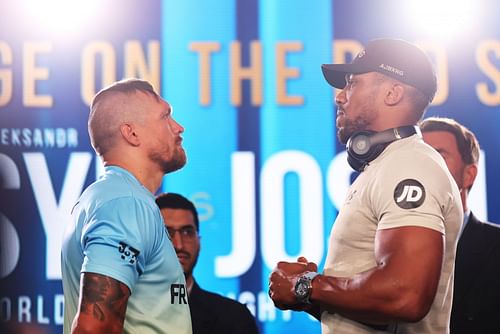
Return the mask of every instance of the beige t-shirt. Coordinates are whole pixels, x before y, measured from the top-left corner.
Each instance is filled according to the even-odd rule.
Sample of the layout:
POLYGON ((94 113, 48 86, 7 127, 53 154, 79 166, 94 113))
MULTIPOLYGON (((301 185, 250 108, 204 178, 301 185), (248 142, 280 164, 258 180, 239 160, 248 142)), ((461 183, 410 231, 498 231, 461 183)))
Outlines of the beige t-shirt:
MULTIPOLYGON (((459 231, 463 220, 463 213, 459 191, 441 156, 429 146, 424 143, 419 135, 415 135, 392 143, 361 173, 352 185, 331 231, 328 253, 324 271, 326 275, 338 277, 350 277, 375 267, 374 246, 376 230, 407 226, 421 226, 441 232, 445 237, 445 249, 443 265, 437 293, 429 313, 420 322, 391 324, 389 333, 431 333, 435 334, 448 333, 449 321, 452 302, 454 265, 456 245, 459 231)), ((340 334, 383 333, 341 316, 324 312, 322 316, 322 332, 340 334)))

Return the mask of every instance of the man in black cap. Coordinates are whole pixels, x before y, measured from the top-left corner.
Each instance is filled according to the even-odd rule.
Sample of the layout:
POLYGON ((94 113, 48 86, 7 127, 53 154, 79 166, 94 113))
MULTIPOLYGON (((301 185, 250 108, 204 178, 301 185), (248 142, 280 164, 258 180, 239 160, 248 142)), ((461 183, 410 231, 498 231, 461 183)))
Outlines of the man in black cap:
POLYGON ((436 89, 436 79, 431 63, 422 50, 405 41, 392 39, 378 39, 370 42, 350 64, 330 64, 321 66, 327 82, 342 90, 336 95, 338 139, 347 145, 348 163, 360 173, 351 186, 331 232, 328 253, 323 274, 317 273, 317 266, 301 257, 296 263, 279 262, 270 277, 269 293, 276 306, 282 309, 304 310, 321 319, 323 333, 347 334, 357 333, 448 333, 453 285, 453 267, 457 237, 463 217, 459 191, 441 156, 423 141, 420 131, 416 125, 434 96, 436 89))

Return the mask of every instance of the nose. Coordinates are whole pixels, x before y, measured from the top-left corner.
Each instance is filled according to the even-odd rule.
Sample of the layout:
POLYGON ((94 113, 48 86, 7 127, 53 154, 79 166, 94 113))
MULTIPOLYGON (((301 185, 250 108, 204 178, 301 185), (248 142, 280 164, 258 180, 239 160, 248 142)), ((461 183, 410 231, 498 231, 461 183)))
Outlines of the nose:
POLYGON ((174 119, 175 126, 178 130, 179 133, 183 133, 185 130, 183 126, 175 120, 174 119))
POLYGON ((180 233, 175 232, 171 238, 171 240, 175 250, 177 251, 183 249, 183 241, 180 233))
POLYGON ((336 96, 335 101, 336 105, 339 105, 337 106, 344 104, 346 101, 346 97, 345 88, 341 90, 340 90, 336 96))

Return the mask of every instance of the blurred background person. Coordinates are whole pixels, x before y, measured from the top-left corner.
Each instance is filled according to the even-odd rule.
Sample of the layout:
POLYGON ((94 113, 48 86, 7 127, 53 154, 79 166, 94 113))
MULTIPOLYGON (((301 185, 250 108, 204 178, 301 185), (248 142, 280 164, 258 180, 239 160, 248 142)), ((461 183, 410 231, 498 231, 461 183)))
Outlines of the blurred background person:
POLYGON ((193 203, 183 196, 175 193, 163 193, 156 198, 156 202, 159 207, 169 234, 185 275, 191 314, 193 334, 222 334, 226 333, 251 334, 259 333, 254 318, 246 306, 236 301, 208 291, 201 289, 193 277, 193 271, 198 259, 200 249, 199 220, 197 211, 193 203))
POLYGON ((468 195, 477 175, 480 146, 474 134, 464 126, 452 119, 432 117, 422 121, 421 126, 424 141, 437 150, 443 157, 460 190, 464 213, 464 221, 458 243, 457 249, 455 273, 455 281, 450 328, 451 334, 494 333, 500 333, 500 321, 497 314, 500 309, 500 226, 486 222, 479 221, 470 210, 467 201, 468 195))

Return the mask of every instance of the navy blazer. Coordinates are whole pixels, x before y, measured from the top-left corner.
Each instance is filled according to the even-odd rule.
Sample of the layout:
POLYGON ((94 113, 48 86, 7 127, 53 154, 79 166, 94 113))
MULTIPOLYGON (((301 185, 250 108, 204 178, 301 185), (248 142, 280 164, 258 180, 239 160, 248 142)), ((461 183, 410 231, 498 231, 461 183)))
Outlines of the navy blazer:
POLYGON ((450 329, 450 334, 481 334, 500 333, 500 226, 490 223, 480 221, 471 213, 467 224, 458 242, 456 260, 453 303, 451 316, 450 329))
POLYGON ((194 281, 189 297, 189 301, 193 330, 193 334, 258 334, 258 331, 255 319, 246 306, 236 301, 211 292, 206 291, 200 288, 198 284, 194 281))

